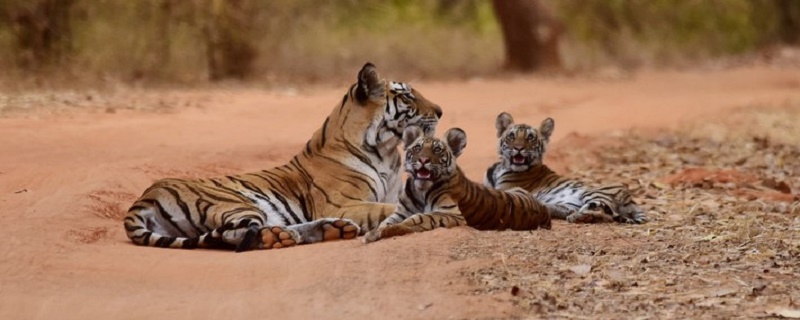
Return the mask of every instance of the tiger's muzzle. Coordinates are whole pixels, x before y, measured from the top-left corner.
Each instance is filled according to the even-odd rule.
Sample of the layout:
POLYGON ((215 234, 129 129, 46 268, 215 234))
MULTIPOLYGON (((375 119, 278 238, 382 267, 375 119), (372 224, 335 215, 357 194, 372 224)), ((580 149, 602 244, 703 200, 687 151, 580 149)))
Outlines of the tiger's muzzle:
POLYGON ((412 163, 408 171, 415 179, 425 181, 432 181, 437 180, 441 176, 440 171, 436 166, 432 165, 428 159, 424 158, 420 158, 412 163))

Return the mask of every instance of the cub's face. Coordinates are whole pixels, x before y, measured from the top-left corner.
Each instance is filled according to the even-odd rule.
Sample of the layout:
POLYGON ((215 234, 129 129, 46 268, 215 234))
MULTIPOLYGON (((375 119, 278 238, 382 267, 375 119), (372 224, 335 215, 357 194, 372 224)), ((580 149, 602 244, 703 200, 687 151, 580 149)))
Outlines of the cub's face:
POLYGON ((501 164, 505 169, 517 172, 525 171, 534 166, 541 165, 547 144, 554 129, 554 121, 551 117, 543 120, 539 128, 535 128, 529 125, 523 124, 514 124, 512 116, 505 112, 498 115, 496 122, 496 126, 498 138, 498 152, 500 156, 501 164))
POLYGON ((416 187, 422 189, 428 189, 437 182, 449 179, 456 173, 457 169, 456 159, 461 153, 466 145, 466 135, 463 130, 456 128, 451 129, 446 132, 444 140, 431 137, 426 137, 424 132, 420 127, 413 126, 408 128, 404 131, 403 138, 406 155, 405 168, 409 175, 409 178, 413 179, 416 187))

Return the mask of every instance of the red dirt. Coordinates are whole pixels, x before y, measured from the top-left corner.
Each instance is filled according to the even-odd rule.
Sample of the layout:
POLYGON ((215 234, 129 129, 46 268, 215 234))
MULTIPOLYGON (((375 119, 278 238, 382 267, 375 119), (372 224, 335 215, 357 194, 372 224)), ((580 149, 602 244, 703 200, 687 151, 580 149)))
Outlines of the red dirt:
MULTIPOLYGON (((299 95, 245 89, 148 93, 173 97, 171 103, 181 105, 168 113, 108 109, 78 110, 55 116, 39 111, 0 119, 0 231, 5 238, 0 253, 0 318, 117 319, 165 318, 184 319, 220 316, 227 318, 471 318, 522 316, 522 311, 509 300, 510 294, 472 295, 476 288, 459 271, 497 263, 498 257, 453 258, 451 249, 472 239, 472 232, 466 229, 440 230, 365 245, 358 240, 238 254, 205 250, 185 251, 136 247, 124 235, 121 219, 125 209, 154 179, 170 176, 210 176, 268 168, 287 161, 299 149, 344 93, 345 88, 302 91, 299 95)), ((774 105, 800 100, 800 74, 795 70, 754 68, 698 73, 661 72, 640 74, 632 79, 619 81, 518 79, 439 83, 414 81, 414 86, 443 107, 445 113, 439 131, 458 125, 468 133, 469 145, 459 162, 471 178, 480 180, 484 169, 495 160, 494 117, 501 111, 509 111, 520 122, 537 123, 548 115, 556 120, 555 142, 574 132, 585 137, 620 129, 673 127, 689 119, 718 117, 731 108, 756 105, 774 105)), ((614 228, 555 224, 551 233, 573 228, 592 229, 596 236, 614 232, 614 228)), ((570 146, 558 142, 550 149, 557 152, 570 146)), ((566 166, 551 159, 547 160, 559 171, 566 166)))
POLYGON ((758 177, 754 175, 732 169, 689 168, 672 175, 662 178, 661 181, 675 187, 689 187, 710 188, 718 184, 727 184, 732 188, 736 188, 733 193, 748 200, 764 199, 790 202, 798 200, 798 196, 792 194, 791 187, 784 182, 766 181, 759 181, 758 177), (754 188, 757 184, 762 188, 759 189, 754 188))

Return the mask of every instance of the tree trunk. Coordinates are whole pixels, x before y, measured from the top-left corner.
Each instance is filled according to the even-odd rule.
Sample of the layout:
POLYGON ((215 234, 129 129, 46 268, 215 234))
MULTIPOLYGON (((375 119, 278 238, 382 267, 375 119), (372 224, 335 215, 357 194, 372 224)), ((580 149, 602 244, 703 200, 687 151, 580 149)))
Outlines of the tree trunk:
POLYGON ((158 5, 156 17, 157 33, 157 40, 156 38, 158 56, 156 64, 157 68, 163 72, 171 63, 171 31, 170 29, 173 18, 173 9, 175 5, 175 0, 161 0, 158 5))
POLYGON ((776 0, 775 3, 777 8, 780 38, 783 42, 789 44, 800 44, 800 1, 794 0, 776 0))
POLYGON ((538 0, 493 0, 493 6, 501 28, 505 45, 505 52, 506 58, 505 67, 511 70, 526 72, 545 70, 557 70, 561 68, 561 62, 557 43, 564 28, 538 0))
POLYGON ((21 7, 13 9, 8 9, 12 27, 13 35, 15 39, 17 64, 27 69, 34 69, 61 62, 71 48, 71 26, 70 11, 76 0, 42 0, 31 3, 27 3, 21 7))
POLYGON ((254 61, 257 53, 251 39, 250 32, 252 25, 252 11, 247 0, 211 0, 210 14, 203 29, 206 40, 207 55, 210 80, 215 81, 230 78, 244 79, 251 74, 254 61))

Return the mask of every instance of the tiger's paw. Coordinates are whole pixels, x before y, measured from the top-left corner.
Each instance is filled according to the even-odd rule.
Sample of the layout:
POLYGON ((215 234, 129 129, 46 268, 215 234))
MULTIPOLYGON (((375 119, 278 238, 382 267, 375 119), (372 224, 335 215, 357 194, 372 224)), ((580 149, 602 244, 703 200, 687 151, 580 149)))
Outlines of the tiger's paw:
POLYGON ((648 222, 648 220, 644 214, 643 213, 641 214, 635 215, 631 218, 619 215, 614 217, 614 221, 621 223, 636 224, 642 224, 648 222))
POLYGON ((607 222, 611 220, 611 217, 601 213, 591 213, 593 212, 583 213, 577 212, 573 213, 566 217, 566 220, 570 223, 587 223, 587 224, 603 222, 607 222))
POLYGON ((294 246, 301 242, 301 236, 295 231, 279 226, 266 226, 260 230, 260 236, 261 242, 259 246, 260 249, 276 249, 294 246))
POLYGON ((366 243, 374 242, 380 240, 380 233, 379 229, 375 229, 370 231, 365 234, 363 238, 363 242, 366 243))
POLYGON ((400 225, 396 224, 394 225, 382 226, 367 233, 364 237, 364 242, 367 243, 378 241, 378 240, 397 236, 401 236, 406 234, 413 233, 413 230, 407 227, 400 225))
POLYGON ((360 232, 360 227, 356 223, 351 220, 347 219, 334 219, 336 220, 327 221, 322 225, 323 233, 323 241, 329 241, 345 239, 352 239, 357 237, 360 232))
POLYGON ((582 206, 578 211, 579 212, 594 211, 592 212, 604 213, 608 215, 613 215, 613 211, 609 204, 602 201, 589 201, 582 206))
POLYGON ((619 216, 615 216, 614 220, 621 223, 640 224, 648 222, 648 219, 644 211, 639 208, 636 204, 631 203, 621 207, 619 216))

